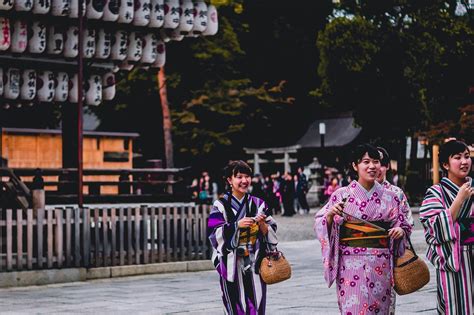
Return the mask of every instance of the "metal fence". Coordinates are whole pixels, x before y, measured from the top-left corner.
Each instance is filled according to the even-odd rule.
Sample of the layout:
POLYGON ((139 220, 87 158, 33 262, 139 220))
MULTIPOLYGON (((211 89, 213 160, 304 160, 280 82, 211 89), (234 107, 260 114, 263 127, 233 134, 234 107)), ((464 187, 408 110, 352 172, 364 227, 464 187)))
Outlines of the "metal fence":
POLYGON ((0 209, 0 272, 75 267, 88 267, 117 266, 203 259, 208 259, 210 255, 207 236, 207 220, 210 208, 205 205, 186 204, 188 205, 107 207, 76 208, 72 207, 32 210, 0 209))

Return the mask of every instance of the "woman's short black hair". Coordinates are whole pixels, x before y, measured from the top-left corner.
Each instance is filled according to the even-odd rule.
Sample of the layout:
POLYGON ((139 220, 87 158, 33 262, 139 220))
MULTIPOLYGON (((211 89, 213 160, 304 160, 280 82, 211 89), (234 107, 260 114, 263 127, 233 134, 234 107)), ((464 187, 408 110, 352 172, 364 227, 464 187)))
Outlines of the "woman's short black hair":
POLYGON ((252 170, 250 166, 245 162, 241 160, 233 160, 228 163, 228 164, 224 169, 224 179, 231 178, 229 177, 235 176, 239 173, 245 174, 251 176, 252 176, 252 170))
POLYGON ((352 153, 351 161, 349 162, 357 164, 362 160, 363 156, 367 153, 370 158, 378 160, 381 160, 381 156, 377 148, 370 144, 366 143, 359 145, 355 147, 352 153))
POLYGON ((382 166, 389 167, 390 163, 390 157, 386 149, 382 147, 378 146, 377 149, 381 154, 381 158, 380 161, 382 166))
POLYGON ((462 153, 466 151, 466 150, 469 151, 467 144, 461 141, 457 140, 451 140, 441 145, 439 153, 439 162, 441 166, 445 163, 449 163, 449 158, 456 154, 462 153))

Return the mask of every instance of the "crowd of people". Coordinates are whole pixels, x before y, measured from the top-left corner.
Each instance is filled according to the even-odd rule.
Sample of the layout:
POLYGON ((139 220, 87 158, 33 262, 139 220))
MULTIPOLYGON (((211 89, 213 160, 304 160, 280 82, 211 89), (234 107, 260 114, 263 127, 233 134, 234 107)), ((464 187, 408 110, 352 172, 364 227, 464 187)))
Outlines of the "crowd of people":
MULTIPOLYGON (((294 174, 288 172, 271 174, 266 175, 258 174, 253 175, 249 189, 252 195, 264 200, 272 210, 274 214, 279 214, 285 216, 292 216, 297 213, 304 214, 309 213, 310 208, 306 198, 309 188, 308 180, 303 167, 299 167, 294 174)), ((189 187, 192 198, 195 202, 202 204, 212 204, 218 197, 222 189, 217 183, 217 181, 212 179, 207 171, 203 171, 200 177, 194 179, 189 187)))

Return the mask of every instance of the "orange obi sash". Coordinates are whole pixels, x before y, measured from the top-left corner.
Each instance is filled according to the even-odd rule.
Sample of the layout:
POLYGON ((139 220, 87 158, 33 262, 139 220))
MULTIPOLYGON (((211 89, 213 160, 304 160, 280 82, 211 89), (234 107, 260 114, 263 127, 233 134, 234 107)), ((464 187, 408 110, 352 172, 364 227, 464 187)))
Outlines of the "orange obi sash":
POLYGON ((370 222, 386 230, 385 232, 375 228, 365 223, 361 222, 354 221, 354 222, 349 221, 348 223, 347 221, 341 226, 340 235, 340 244, 352 247, 379 248, 388 248, 389 244, 388 235, 388 230, 390 227, 390 222, 376 221, 370 222))

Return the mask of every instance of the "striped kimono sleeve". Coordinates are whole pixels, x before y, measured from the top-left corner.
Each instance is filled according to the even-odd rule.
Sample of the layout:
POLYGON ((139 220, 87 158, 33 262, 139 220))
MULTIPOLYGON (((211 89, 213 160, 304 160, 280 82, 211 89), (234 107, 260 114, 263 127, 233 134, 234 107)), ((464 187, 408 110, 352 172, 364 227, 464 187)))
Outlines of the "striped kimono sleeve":
POLYGON ((435 267, 442 270, 459 271, 459 241, 460 229, 458 223, 453 220, 451 213, 446 207, 442 197, 440 185, 434 185, 428 189, 425 196, 420 209, 420 220, 424 228, 425 234, 425 238, 429 246, 426 255, 427 257, 435 267))
POLYGON ((209 237, 210 243, 213 249, 212 260, 214 266, 220 275, 228 281, 233 282, 235 273, 235 250, 238 244, 239 230, 237 227, 237 222, 227 222, 225 212, 224 205, 218 200, 216 200, 211 210, 208 222, 209 237))
POLYGON ((325 206, 322 207, 316 214, 314 220, 314 225, 313 227, 317 238, 321 245, 324 273, 325 280, 329 288, 336 278, 338 270, 339 260, 339 235, 340 225, 343 225, 344 220, 341 216, 335 215, 333 218, 332 228, 328 229, 327 220, 327 214, 333 205, 341 201, 341 189, 334 192, 325 206))

